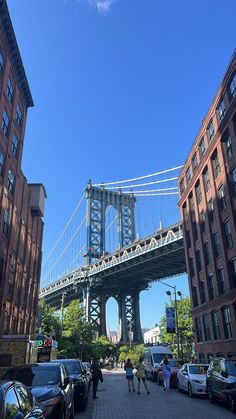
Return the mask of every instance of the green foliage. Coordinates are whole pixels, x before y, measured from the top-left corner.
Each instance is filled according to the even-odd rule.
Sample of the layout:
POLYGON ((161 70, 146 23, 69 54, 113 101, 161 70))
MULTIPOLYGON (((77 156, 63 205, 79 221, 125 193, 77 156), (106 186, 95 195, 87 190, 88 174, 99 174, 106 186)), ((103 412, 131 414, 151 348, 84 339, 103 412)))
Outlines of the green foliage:
POLYGON ((42 318, 41 325, 42 333, 46 335, 50 335, 50 332, 55 331, 55 335, 57 339, 60 334, 60 332, 61 324, 56 312, 55 308, 49 306, 44 300, 40 300, 38 310, 42 318))
MULTIPOLYGON (((191 308, 190 297, 184 297, 177 301, 178 321, 179 334, 180 352, 180 357, 186 361, 191 360, 193 353, 194 337, 192 327, 191 308)), ((176 357, 178 356, 177 351, 177 335, 174 333, 166 333, 166 316, 163 316, 159 324, 160 328, 160 332, 161 342, 169 344, 173 352, 176 357)), ((174 307, 175 305, 174 301, 171 301, 171 303, 165 305, 174 307)))
POLYGON ((90 358, 97 359, 103 358, 104 359, 107 357, 113 356, 117 356, 117 348, 107 337, 103 336, 102 336, 97 339, 92 341, 90 346, 88 350, 90 354, 90 358))
POLYGON ((128 346, 128 345, 121 346, 119 349, 119 354, 118 358, 119 362, 125 362, 129 357, 131 361, 135 366, 138 362, 140 357, 142 357, 144 354, 144 346, 143 344, 139 344, 139 345, 128 346))

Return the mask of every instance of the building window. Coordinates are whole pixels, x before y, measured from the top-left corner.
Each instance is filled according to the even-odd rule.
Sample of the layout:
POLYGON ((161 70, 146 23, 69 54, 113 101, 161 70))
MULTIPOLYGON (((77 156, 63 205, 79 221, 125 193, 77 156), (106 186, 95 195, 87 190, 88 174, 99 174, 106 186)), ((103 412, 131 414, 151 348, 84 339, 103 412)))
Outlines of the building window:
POLYGON ((192 158, 192 167, 193 173, 195 173, 198 166, 198 163, 197 156, 195 153, 192 158))
POLYGON ((186 204, 186 203, 182 206, 182 210, 184 222, 185 221, 189 220, 188 219, 188 210, 186 204))
POLYGON ((201 258, 200 251, 201 250, 197 250, 196 253, 196 257, 197 271, 200 272, 201 272, 202 268, 201 258))
POLYGON ((9 233, 10 221, 10 212, 6 209, 4 210, 3 225, 3 230, 2 232, 4 237, 7 238, 9 233))
POLYGON ((208 277, 207 283, 208 291, 208 297, 211 302, 215 297, 215 290, 214 285, 213 274, 210 274, 208 277))
POLYGON ((184 178, 183 178, 180 183, 180 191, 181 195, 182 195, 185 189, 185 187, 184 178))
POLYGON ((4 110, 3 109, 2 124, 2 130, 6 137, 7 135, 8 137, 9 123, 9 117, 6 111, 4 110))
POLYGON ((205 232, 206 224, 205 212, 203 210, 200 214, 200 227, 203 234, 205 232))
POLYGON ((205 340, 206 342, 211 340, 210 329, 208 315, 205 315, 202 317, 203 321, 203 325, 204 329, 205 340))
POLYGON ((223 295, 225 292, 225 281, 223 267, 222 267, 218 269, 217 270, 217 277, 218 293, 219 295, 223 295))
POLYGON ((14 176, 11 170, 9 170, 8 173, 8 180, 7 187, 8 191, 12 194, 13 193, 14 183, 14 176))
POLYGON ((213 138, 215 131, 214 132, 214 127, 213 120, 211 120, 207 128, 208 140, 209 144, 213 138))
POLYGON ((220 175, 221 171, 219 162, 217 150, 216 149, 211 158, 212 159, 213 167, 214 177, 216 178, 220 175))
POLYGON ((225 334, 225 339, 231 339, 233 338, 232 327, 230 311, 229 307, 226 307, 222 309, 223 317, 224 330, 225 334))
POLYGON ((189 205, 191 218, 194 222, 195 218, 195 211, 194 202, 193 195, 192 192, 189 196, 189 205))
POLYGON ((203 173, 203 177, 205 190, 206 194, 208 192, 211 186, 210 182, 209 171, 208 173, 208 168, 206 167, 203 173))
POLYGON ((214 357, 213 353, 209 352, 207 354, 207 363, 209 364, 214 358, 214 357))
POLYGON ((202 200, 202 196, 200 182, 198 181, 195 186, 196 194, 197 202, 199 205, 202 200))
POLYGON ((4 264, 4 260, 3 256, 0 256, 0 288, 3 280, 3 272, 4 264))
POLYGON ((192 278, 195 274, 194 269, 193 258, 191 257, 189 257, 189 263, 190 277, 192 278))
POLYGON ((186 242, 188 250, 190 247, 191 249, 191 241, 190 230, 186 230, 186 242))
POLYGON ((0 151, 0 175, 1 177, 3 173, 4 159, 3 153, 0 151))
POLYGON ((201 160, 204 155, 206 151, 205 143, 204 138, 202 138, 199 143, 199 150, 200 158, 201 160))
POLYGON ((224 99, 222 98, 219 103, 217 109, 217 113, 219 122, 221 122, 225 115, 226 110, 225 107, 224 99))
POLYGON ((208 203, 208 207, 209 221, 210 223, 214 222, 215 218, 214 206, 212 198, 208 203))
POLYGON ((199 283, 199 288, 200 300, 201 304, 204 304, 206 301, 205 286, 205 284, 203 280, 200 280, 199 283))
POLYGON ((226 222, 225 220, 224 227, 224 233, 225 237, 226 247, 227 250, 232 248, 233 244, 232 239, 231 229, 230 222, 228 219, 226 222))
POLYGON ((236 259, 229 261, 229 270, 230 278, 229 276, 230 284, 231 289, 236 287, 236 259))
POLYGON ((190 182, 191 178, 191 171, 189 166, 186 171, 186 180, 187 186, 190 182))
POLYGON ((204 254, 206 265, 209 265, 210 263, 210 259, 209 244, 207 240, 204 244, 204 254))
POLYGON ((0 50, 0 77, 3 73, 4 60, 2 52, 0 50))
POLYGON ((8 79, 8 81, 6 91, 7 96, 10 102, 12 103, 13 99, 14 91, 13 85, 11 79, 8 79))
POLYGON ((224 187, 225 186, 221 185, 218 190, 218 196, 219 200, 220 208, 221 211, 225 209, 226 207, 226 201, 225 196, 224 187))
POLYGON ((219 322, 219 313, 215 311, 214 310, 211 314, 212 318, 213 329, 214 337, 215 340, 220 340, 221 338, 219 322))
POLYGON ((232 157, 233 155, 232 140, 228 129, 227 129, 222 137, 222 142, 224 145, 225 152, 226 156, 226 159, 229 161, 232 157))
POLYGON ((14 133, 12 141, 12 151, 13 155, 17 158, 18 152, 18 146, 19 142, 17 137, 14 133))
POLYGON ((199 363, 205 363, 205 354, 203 353, 199 353, 199 363))
POLYGON ((220 244, 219 235, 217 231, 215 233, 214 232, 212 237, 213 239, 213 244, 215 256, 216 258, 221 255, 221 248, 220 244))
POLYGON ((192 287, 192 299, 193 307, 197 307, 198 305, 198 301, 197 288, 194 284, 192 287))
POLYGON ((5 311, 4 324, 3 331, 4 329, 4 335, 8 335, 9 333, 10 317, 7 311, 5 311))
POLYGON ((236 94, 236 72, 235 72, 228 86, 228 90, 230 102, 235 96, 236 94))
POLYGON ((233 197, 236 197, 236 167, 235 167, 231 170, 230 175, 231 185, 231 189, 233 197))
POLYGON ((14 316, 13 315, 12 321, 12 325, 11 330, 12 328, 12 332, 14 335, 17 334, 17 318, 14 316))
POLYGON ((198 239, 198 230, 196 221, 192 222, 193 237, 194 241, 197 241, 198 239))
POLYGON ((22 123, 22 112, 18 104, 17 103, 16 110, 16 116, 15 114, 16 121, 20 127, 22 123))
POLYGON ((202 333, 201 320, 200 318, 196 318, 195 321, 195 326, 196 332, 197 342, 202 342, 202 333))

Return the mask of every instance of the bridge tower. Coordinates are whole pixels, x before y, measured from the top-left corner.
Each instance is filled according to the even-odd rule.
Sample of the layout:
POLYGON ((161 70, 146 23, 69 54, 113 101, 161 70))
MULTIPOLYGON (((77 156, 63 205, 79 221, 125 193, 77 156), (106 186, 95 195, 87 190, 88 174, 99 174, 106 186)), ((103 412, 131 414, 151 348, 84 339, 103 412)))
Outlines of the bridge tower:
MULTIPOLYGON (((118 248, 121 249, 126 246, 131 244, 135 239, 135 224, 134 209, 136 198, 131 194, 127 194, 94 187, 90 182, 85 190, 87 202, 87 251, 85 257, 85 265, 89 265, 95 260, 107 254, 105 238, 106 210, 109 205, 113 206, 117 210, 118 226, 118 248)), ((90 294, 84 297, 89 305, 86 310, 88 314, 88 319, 94 324, 99 335, 106 335, 106 303, 110 296, 114 297, 118 303, 120 342, 125 343, 129 342, 131 333, 132 333, 134 342, 138 343, 142 342, 141 326, 140 322, 139 295, 140 291, 136 289, 115 290, 103 289, 96 290, 91 283, 91 287, 87 287, 86 293, 90 294)))
POLYGON ((118 237, 119 241, 118 245, 120 249, 132 243, 135 238, 135 230, 134 207, 136 198, 131 194, 123 194, 120 192, 111 191, 103 188, 97 188, 92 186, 90 181, 86 189, 85 188, 87 203, 87 212, 86 216, 87 234, 87 252, 85 256, 85 264, 87 265, 91 263, 93 259, 98 259, 106 254, 105 231, 105 224, 106 210, 107 206, 111 205, 117 210, 118 222, 118 237))

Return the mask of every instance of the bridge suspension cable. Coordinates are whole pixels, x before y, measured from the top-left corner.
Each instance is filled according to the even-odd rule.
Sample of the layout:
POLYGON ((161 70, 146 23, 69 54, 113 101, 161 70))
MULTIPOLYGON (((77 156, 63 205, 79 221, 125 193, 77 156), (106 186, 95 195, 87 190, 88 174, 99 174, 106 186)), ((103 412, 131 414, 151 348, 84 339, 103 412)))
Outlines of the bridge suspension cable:
POLYGON ((125 180, 110 182, 101 183, 93 184, 93 186, 97 187, 101 187, 114 185, 126 183, 140 180, 156 176, 173 171, 177 170, 183 167, 183 165, 182 165, 169 169, 165 170, 151 174, 139 177, 129 179, 125 180))
POLYGON ((72 221, 75 215, 79 209, 82 203, 84 198, 85 198, 85 194, 84 193, 80 200, 70 218, 63 230, 53 247, 52 249, 46 258, 43 263, 42 268, 44 267, 48 260, 51 256, 59 243, 62 239, 65 233, 72 221))
POLYGON ((138 187, 152 185, 167 182, 171 181, 176 180, 179 178, 177 177, 171 177, 173 178, 163 179, 159 180, 145 183, 137 184, 128 185, 122 186, 118 186, 111 189, 130 189, 138 187))

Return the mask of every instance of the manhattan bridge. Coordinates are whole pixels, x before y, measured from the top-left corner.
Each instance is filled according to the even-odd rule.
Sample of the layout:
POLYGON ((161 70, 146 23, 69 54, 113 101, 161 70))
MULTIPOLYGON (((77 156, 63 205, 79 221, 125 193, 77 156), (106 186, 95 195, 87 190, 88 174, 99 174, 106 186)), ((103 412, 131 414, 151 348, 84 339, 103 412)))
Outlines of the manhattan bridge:
POLYGON ((89 182, 78 204, 52 249, 43 262, 40 293, 39 297, 58 309, 67 305, 74 299, 79 299, 83 305, 85 312, 86 320, 92 322, 99 336, 107 334, 106 319, 106 304, 109 298, 113 297, 118 305, 119 337, 121 343, 128 343, 130 331, 136 344, 142 341, 139 300, 141 291, 148 289, 152 282, 182 274, 186 272, 182 225, 179 219, 177 182, 179 169, 183 166, 179 166, 152 174, 132 179, 96 184, 89 182))

